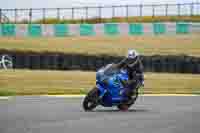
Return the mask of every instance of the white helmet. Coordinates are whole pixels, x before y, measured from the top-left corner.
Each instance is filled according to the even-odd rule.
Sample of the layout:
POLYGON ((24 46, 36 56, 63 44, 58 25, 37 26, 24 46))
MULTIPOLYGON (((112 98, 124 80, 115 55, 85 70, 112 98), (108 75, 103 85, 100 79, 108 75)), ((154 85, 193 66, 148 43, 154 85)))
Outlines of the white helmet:
POLYGON ((132 49, 128 50, 127 58, 134 59, 139 56, 139 54, 136 50, 132 49))

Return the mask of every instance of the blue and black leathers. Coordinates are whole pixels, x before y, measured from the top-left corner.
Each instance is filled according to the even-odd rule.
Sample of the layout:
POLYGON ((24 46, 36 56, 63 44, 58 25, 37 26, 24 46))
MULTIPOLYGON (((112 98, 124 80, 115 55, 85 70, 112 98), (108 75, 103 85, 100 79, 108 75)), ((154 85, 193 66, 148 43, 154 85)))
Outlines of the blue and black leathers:
POLYGON ((136 59, 126 58, 122 60, 122 61, 117 64, 117 67, 120 69, 124 69, 128 71, 129 79, 129 80, 123 83, 126 89, 124 95, 127 96, 131 95, 131 92, 139 86, 137 85, 139 85, 143 84, 144 80, 143 70, 143 66, 141 61, 139 57, 134 58, 136 59))

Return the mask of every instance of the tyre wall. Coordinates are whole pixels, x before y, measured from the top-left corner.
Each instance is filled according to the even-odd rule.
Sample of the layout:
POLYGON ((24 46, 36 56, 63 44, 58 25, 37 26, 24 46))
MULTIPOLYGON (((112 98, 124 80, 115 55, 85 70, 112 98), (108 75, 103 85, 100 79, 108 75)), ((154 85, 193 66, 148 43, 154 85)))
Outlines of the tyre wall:
MULTIPOLYGON (((4 51, 0 51, 0 55, 7 54, 12 57, 13 63, 13 68, 15 69, 19 69, 50 70, 85 70, 94 71, 103 66, 106 64, 114 62, 115 63, 119 62, 124 57, 116 57, 108 55, 101 55, 97 56, 91 55, 67 54, 59 53, 42 53, 24 52, 4 51)), ((199 57, 195 57, 183 55, 171 56, 158 55, 154 55, 152 56, 141 56, 141 59, 144 66, 144 70, 147 72, 159 72, 180 73, 200 73, 200 59, 199 57)))

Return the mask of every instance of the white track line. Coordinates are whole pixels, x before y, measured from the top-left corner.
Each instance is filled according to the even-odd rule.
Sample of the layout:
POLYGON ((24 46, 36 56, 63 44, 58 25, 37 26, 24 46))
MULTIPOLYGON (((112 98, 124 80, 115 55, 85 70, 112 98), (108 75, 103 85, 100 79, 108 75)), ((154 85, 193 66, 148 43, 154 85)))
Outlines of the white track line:
POLYGON ((188 94, 144 94, 142 95, 141 93, 141 96, 200 96, 200 95, 188 94))
MULTIPOLYGON (((190 96, 188 97, 195 96, 200 96, 200 95, 188 94, 141 94, 138 96, 151 96, 149 97, 153 96, 151 97, 159 96, 157 97, 162 96, 168 97, 167 96, 169 97, 172 96, 182 97, 185 96, 185 97, 190 96)), ((57 98, 83 98, 86 96, 84 95, 39 95, 42 97, 57 98)), ((0 96, 0 100, 8 100, 14 97, 11 96, 7 97, 2 96, 1 98, 0 96)))
POLYGON ((8 97, 0 97, 0 100, 8 100, 10 98, 8 97))
POLYGON ((84 95, 42 95, 46 97, 51 97, 64 98, 81 98, 86 96, 84 95))
MULTIPOLYGON (((142 94, 139 96, 182 96, 180 97, 185 96, 200 96, 200 95, 186 94, 146 94, 142 95, 142 94)), ((84 95, 44 95, 42 96, 49 97, 54 97, 57 98, 55 97, 60 98, 81 98, 86 96, 84 95)))

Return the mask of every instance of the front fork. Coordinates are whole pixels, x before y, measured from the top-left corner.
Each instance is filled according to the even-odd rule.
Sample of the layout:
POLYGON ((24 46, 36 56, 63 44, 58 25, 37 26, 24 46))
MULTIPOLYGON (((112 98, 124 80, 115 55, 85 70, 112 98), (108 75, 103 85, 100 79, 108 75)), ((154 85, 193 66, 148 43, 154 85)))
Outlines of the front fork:
POLYGON ((107 90, 103 88, 100 84, 97 83, 96 86, 99 91, 98 102, 101 102, 102 100, 102 99, 107 92, 107 90))

